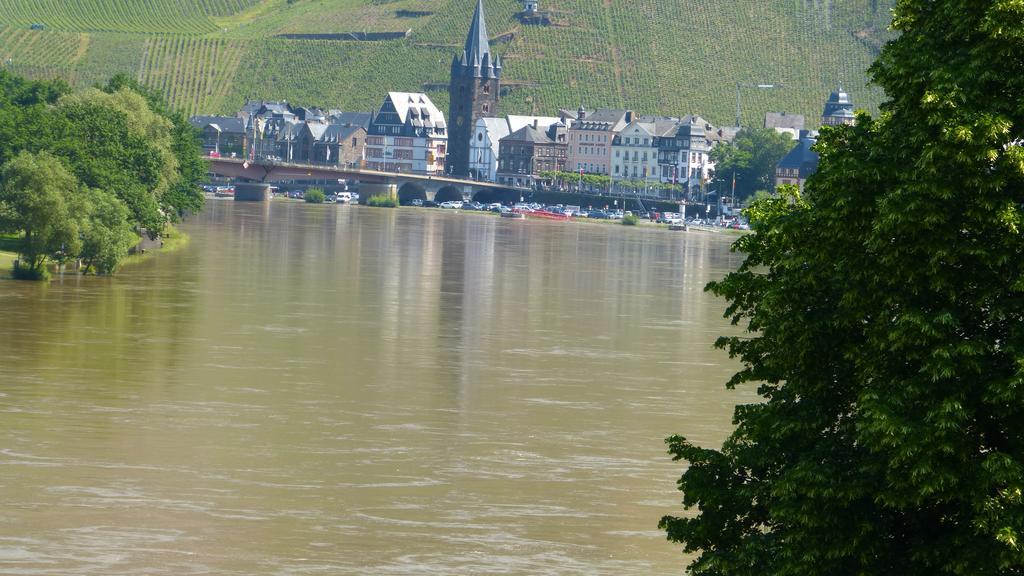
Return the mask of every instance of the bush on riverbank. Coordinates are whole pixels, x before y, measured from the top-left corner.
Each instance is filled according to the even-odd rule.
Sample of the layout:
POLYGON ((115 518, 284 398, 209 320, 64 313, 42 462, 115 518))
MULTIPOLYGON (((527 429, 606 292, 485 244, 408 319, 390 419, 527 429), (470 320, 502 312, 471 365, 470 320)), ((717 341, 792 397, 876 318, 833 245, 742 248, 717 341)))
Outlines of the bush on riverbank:
POLYGON ((638 225, 640 220, 638 216, 633 214, 626 214, 622 219, 622 224, 628 226, 634 226, 638 225))
POLYGON ((321 188, 309 188, 305 193, 303 198, 306 203, 316 204, 320 204, 324 203, 326 196, 324 192, 321 188))
POLYGON ((372 196, 367 199, 367 206, 394 208, 398 206, 398 199, 384 196, 372 196))

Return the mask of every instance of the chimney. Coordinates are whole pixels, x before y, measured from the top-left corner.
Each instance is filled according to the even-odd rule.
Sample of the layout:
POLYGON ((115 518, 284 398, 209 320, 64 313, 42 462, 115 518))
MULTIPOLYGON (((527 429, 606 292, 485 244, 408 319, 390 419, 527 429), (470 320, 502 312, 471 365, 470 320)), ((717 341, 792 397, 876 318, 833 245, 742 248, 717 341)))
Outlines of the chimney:
POLYGON ((633 112, 627 110, 625 116, 625 122, 627 123, 631 123, 632 121, 633 116, 633 112))
POLYGON ((533 128, 536 129, 538 128, 538 122, 539 122, 537 118, 534 118, 533 123, 533 128))

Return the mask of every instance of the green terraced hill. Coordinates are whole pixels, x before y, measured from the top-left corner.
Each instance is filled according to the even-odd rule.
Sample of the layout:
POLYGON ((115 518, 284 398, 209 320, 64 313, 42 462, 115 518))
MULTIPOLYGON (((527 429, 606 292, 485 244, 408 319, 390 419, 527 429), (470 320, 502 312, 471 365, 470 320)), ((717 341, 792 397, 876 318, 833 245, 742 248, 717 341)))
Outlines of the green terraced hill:
MULTIPOLYGON (((463 42, 475 0, 96 0, 0 0, 0 64, 24 75, 43 77, 65 76, 78 85, 93 84, 117 72, 127 72, 164 91, 175 105, 189 113, 233 112, 248 97, 282 99, 317 106, 367 110, 379 105, 386 90, 427 91, 445 109, 449 60, 463 42), (378 41, 356 41, 346 34, 410 31, 406 38, 378 41), (293 38, 297 34, 327 34, 332 38, 293 38)), ((742 91, 744 123, 760 123, 766 110, 802 113, 814 122, 829 91, 841 82, 860 107, 876 110, 883 94, 865 85, 865 70, 891 32, 886 31, 892 0, 541 0, 541 10, 548 10, 552 26, 527 26, 518 21, 519 0, 484 0, 494 48, 505 57, 503 113, 552 113, 559 107, 625 106, 646 113, 680 115, 697 112, 720 124, 733 124, 737 83, 775 82, 783 89, 742 91)))

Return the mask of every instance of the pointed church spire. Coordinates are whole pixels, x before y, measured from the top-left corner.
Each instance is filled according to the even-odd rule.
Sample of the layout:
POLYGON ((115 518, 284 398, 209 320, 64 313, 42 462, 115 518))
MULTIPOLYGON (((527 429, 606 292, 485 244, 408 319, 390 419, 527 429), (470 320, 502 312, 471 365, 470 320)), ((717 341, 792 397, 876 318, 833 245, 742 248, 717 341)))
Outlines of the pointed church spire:
POLYGON ((474 14, 472 24, 469 31, 464 48, 465 60, 464 64, 479 70, 484 60, 484 55, 488 56, 487 60, 490 61, 489 40, 486 27, 483 5, 482 0, 478 0, 474 14))

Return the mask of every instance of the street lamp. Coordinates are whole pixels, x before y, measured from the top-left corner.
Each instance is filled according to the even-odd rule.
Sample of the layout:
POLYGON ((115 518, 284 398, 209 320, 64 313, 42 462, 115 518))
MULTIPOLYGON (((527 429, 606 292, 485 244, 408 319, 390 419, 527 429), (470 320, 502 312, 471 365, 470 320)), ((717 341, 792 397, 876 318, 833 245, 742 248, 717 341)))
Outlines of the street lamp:
POLYGON ((748 84, 737 82, 736 85, 736 126, 738 130, 741 125, 741 88, 747 88, 766 89, 781 88, 782 84, 765 83, 755 84, 748 84))

